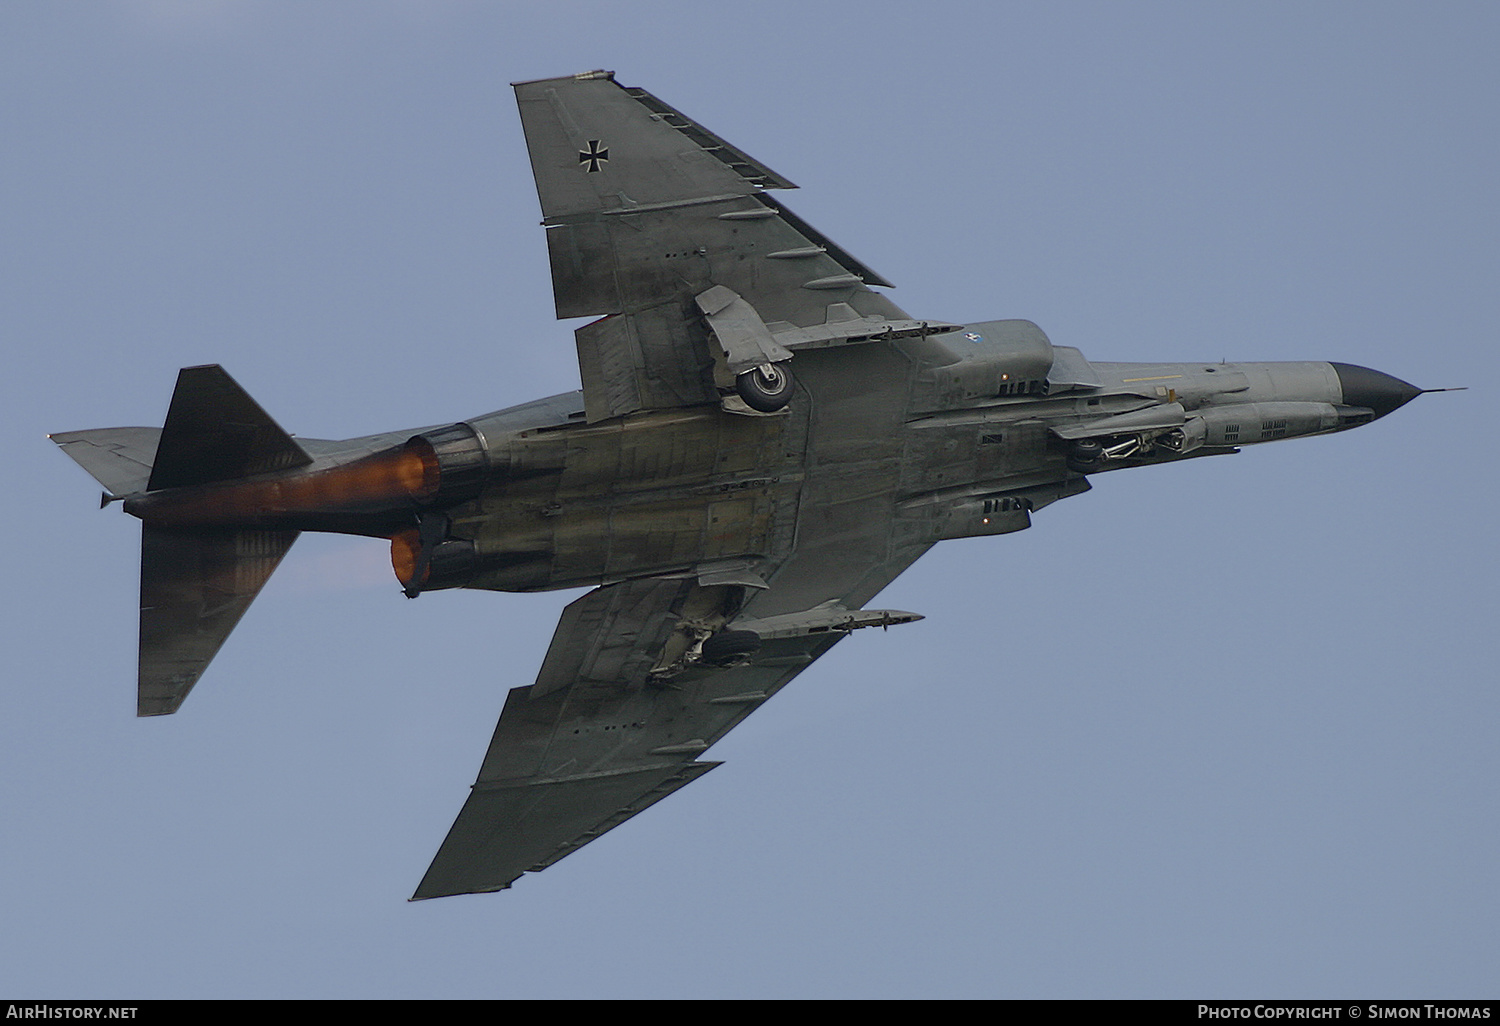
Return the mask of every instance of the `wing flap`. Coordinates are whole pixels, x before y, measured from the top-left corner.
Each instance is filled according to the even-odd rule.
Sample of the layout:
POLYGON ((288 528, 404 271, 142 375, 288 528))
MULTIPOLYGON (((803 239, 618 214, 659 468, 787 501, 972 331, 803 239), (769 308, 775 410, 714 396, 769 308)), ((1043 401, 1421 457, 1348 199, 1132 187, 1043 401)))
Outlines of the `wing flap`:
POLYGON ((698 322, 683 315, 675 301, 628 315, 612 315, 578 329, 575 333, 587 420, 591 423, 641 410, 663 409, 717 402, 719 397, 713 378, 713 361, 705 332, 698 322))
POLYGON ((621 688, 643 684, 677 622, 672 613, 695 586, 691 580, 630 580, 594 590, 566 607, 530 695, 533 700, 583 681, 604 682, 621 688))

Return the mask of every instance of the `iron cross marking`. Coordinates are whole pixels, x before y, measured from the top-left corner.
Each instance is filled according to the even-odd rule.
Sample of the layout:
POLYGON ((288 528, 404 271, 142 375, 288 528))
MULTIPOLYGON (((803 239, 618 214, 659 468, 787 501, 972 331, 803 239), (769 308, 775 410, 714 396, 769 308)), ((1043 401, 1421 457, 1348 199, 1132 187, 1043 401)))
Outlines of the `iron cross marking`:
POLYGON ((587 164, 587 171, 591 173, 599 171, 601 163, 609 161, 609 148, 600 148, 600 140, 591 140, 588 144, 588 150, 579 152, 579 164, 587 164))

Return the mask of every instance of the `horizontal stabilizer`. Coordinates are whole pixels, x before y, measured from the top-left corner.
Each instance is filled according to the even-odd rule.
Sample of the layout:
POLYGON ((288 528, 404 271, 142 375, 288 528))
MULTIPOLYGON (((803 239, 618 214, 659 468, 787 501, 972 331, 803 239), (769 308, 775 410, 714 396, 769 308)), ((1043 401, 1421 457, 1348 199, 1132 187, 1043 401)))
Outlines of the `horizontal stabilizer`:
POLYGON ((147 488, 153 490, 201 484, 311 464, 312 459, 218 364, 181 369, 162 433, 147 488))
POLYGON ((138 716, 164 715, 175 712, 297 537, 294 531, 162 528, 143 524, 142 545, 138 716))
POLYGON ((146 489, 162 429, 146 427, 121 427, 58 433, 49 436, 63 451, 88 472, 114 496, 131 495, 146 489))

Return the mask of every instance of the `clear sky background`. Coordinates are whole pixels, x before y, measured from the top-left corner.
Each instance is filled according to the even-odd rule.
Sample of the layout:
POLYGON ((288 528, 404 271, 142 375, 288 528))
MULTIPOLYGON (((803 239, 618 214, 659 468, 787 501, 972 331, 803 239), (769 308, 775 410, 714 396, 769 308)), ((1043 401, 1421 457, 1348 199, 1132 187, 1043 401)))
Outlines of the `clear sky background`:
POLYGON ((0 395, 8 482, 0 733, 0 997, 1495 997, 1500 976, 1500 804, 1495 399, 1500 293, 1500 7, 1492 3, 822 3, 6 0, 0 7, 0 395), (179 366, 220 362, 292 433, 331 438, 455 420, 578 387, 571 324, 555 323, 538 208, 509 82, 601 68, 648 89, 800 184, 791 208, 899 286, 891 297, 914 315, 960 322, 1024 316, 1096 360, 1343 360, 1462 392, 1423 397, 1369 428, 1096 479, 1094 491, 1044 510, 1023 535, 943 543, 877 600, 929 619, 845 641, 709 753, 726 765, 571 857, 502 894, 406 903, 468 792, 507 689, 531 682, 569 592, 529 596, 450 591, 404 600, 380 541, 303 535, 178 716, 134 718, 138 527, 44 437, 48 431, 161 422, 179 366))

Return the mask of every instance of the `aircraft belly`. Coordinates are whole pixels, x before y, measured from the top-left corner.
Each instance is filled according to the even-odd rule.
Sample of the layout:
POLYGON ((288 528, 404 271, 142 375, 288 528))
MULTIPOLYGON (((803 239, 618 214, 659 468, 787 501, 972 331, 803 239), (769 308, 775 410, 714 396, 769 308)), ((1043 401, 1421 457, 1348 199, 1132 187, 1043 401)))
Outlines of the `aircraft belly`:
MULTIPOLYGON (((928 546, 921 540, 894 541, 895 505, 903 484, 905 398, 912 362, 897 344, 806 352, 797 357, 796 377, 811 400, 780 416, 744 417, 710 407, 644 413, 592 425, 579 425, 534 441, 556 448, 561 434, 566 455, 558 474, 492 485, 466 516, 455 518, 454 535, 475 540, 483 558, 496 559, 519 553, 542 553, 542 560, 480 573, 469 587, 517 590, 564 588, 689 569, 696 564, 743 555, 763 557, 781 584, 750 601, 757 616, 800 610, 835 598, 864 603, 928 546)), ((956 477, 972 478, 974 461, 971 450, 956 477)), ((523 450, 529 441, 521 437, 507 444, 523 450)), ((527 464, 524 455, 512 455, 510 464, 527 464)))
POLYGON ((790 544, 792 525, 776 523, 794 515, 798 473, 785 473, 787 417, 736 417, 713 406, 654 412, 506 440, 497 463, 503 467, 544 465, 529 452, 542 449, 559 455, 557 472, 516 480, 501 473, 478 499, 453 520, 453 536, 474 541, 483 568, 468 587, 500 590, 538 590, 579 586, 688 569, 699 563, 737 556, 770 556, 778 544, 790 544), (522 562, 516 556, 529 553, 537 558, 522 562))
POLYGON ((554 577, 570 581, 589 582, 650 574, 729 556, 762 553, 766 547, 771 505, 765 491, 727 501, 701 496, 608 507, 557 516, 553 538, 555 555, 554 577))
POLYGON ((810 397, 806 447, 806 478, 799 495, 794 550, 777 571, 770 590, 751 597, 745 610, 748 616, 763 617, 804 610, 834 599, 857 609, 929 547, 894 543, 895 505, 901 483, 906 397, 913 364, 898 343, 803 352, 793 360, 795 374, 810 397))

